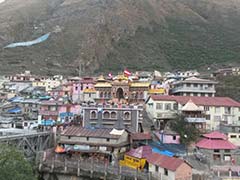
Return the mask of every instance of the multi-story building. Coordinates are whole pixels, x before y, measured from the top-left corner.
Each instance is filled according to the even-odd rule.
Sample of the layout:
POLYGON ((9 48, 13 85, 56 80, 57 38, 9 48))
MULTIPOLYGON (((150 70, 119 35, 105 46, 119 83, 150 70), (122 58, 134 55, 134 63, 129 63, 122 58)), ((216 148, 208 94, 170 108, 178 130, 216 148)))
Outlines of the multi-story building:
POLYGON ((73 153, 76 152, 81 155, 87 154, 90 156, 98 155, 95 157, 107 160, 107 161, 118 164, 118 159, 120 154, 125 152, 129 146, 129 137, 128 133, 124 130, 109 129, 87 128, 74 126, 70 126, 65 129, 61 134, 59 143, 63 144, 64 146, 68 146, 68 150, 73 153))
POLYGON ((84 77, 86 78, 79 79, 75 81, 72 80, 73 84, 73 89, 72 98, 73 102, 83 102, 94 101, 94 100, 96 97, 96 92, 94 87, 95 83, 95 80, 93 78, 89 77, 84 77))
POLYGON ((52 125, 58 122, 59 123, 69 122, 75 119, 73 118, 79 115, 80 115, 81 110, 80 105, 75 104, 71 104, 61 101, 50 100, 48 101, 43 101, 39 103, 40 108, 38 118, 38 123, 42 125, 52 125))
MULTIPOLYGON (((182 114, 182 108, 191 100, 196 106, 202 110, 201 114, 205 116, 206 120, 206 129, 211 130, 215 130, 219 129, 220 122, 226 122, 230 123, 234 122, 238 122, 240 117, 240 103, 230 98, 226 97, 209 97, 187 96, 159 96, 155 95, 150 97, 146 102, 146 110, 150 116, 153 118, 156 125, 158 127, 164 126, 168 120, 174 119, 176 114, 182 114)), ((203 117, 198 117, 201 118, 203 117)))
POLYGON ((216 92, 215 88, 215 84, 217 84, 217 82, 210 80, 197 78, 195 77, 191 77, 181 81, 177 81, 172 85, 174 86, 171 90, 171 94, 175 95, 184 96, 203 96, 214 97, 216 92))
POLYGON ((137 132, 142 131, 142 116, 143 106, 125 106, 123 105, 120 107, 116 105, 97 105, 95 106, 84 106, 82 107, 83 111, 83 126, 86 127, 110 128, 124 129, 126 129, 125 128, 133 132, 137 132))

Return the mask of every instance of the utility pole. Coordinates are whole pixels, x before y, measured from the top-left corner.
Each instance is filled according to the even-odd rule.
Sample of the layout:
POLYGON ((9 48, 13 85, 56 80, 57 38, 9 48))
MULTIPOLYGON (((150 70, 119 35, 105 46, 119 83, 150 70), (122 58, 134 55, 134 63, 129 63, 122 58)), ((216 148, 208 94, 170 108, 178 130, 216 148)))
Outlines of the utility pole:
POLYGON ((79 66, 78 69, 79 67, 78 72, 79 79, 78 86, 78 102, 80 105, 80 99, 81 101, 80 97, 81 83, 81 72, 82 68, 81 59, 79 62, 79 66))

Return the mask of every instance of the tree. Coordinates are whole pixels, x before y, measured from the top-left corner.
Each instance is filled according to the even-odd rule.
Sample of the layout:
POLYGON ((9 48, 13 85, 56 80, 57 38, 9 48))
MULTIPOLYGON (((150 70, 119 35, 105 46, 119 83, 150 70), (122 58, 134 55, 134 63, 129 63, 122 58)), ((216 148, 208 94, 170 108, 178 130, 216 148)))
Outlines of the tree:
POLYGON ((1 144, 0 145, 0 180, 35 180, 36 178, 33 173, 33 170, 30 164, 24 157, 23 153, 18 150, 12 146, 1 144))
POLYGON ((191 142, 195 142, 198 138, 200 134, 199 130, 194 126, 186 121, 184 116, 182 115, 177 115, 177 116, 174 120, 170 122, 170 127, 173 131, 177 132, 180 136, 180 142, 185 145, 188 146, 191 142))

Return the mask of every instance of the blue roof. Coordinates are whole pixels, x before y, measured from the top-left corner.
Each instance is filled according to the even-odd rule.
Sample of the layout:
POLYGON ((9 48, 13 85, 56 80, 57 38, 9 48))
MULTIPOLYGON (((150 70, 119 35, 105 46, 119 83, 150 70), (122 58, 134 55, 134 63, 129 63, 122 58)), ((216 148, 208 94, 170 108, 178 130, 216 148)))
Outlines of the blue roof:
POLYGON ((16 107, 12 109, 10 109, 6 112, 11 113, 20 113, 21 112, 21 108, 20 107, 16 107))

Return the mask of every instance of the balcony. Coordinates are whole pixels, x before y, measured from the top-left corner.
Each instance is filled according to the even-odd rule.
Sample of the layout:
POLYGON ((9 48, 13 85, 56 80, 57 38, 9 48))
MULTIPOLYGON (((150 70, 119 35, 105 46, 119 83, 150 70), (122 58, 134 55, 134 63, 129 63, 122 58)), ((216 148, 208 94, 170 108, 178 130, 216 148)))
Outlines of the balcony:
POLYGON ((215 88, 211 87, 190 87, 184 86, 182 87, 177 87, 172 89, 172 93, 187 92, 191 92, 195 93, 193 92, 200 93, 213 93, 217 92, 215 90, 215 88))
POLYGON ((192 123, 206 123, 206 118, 198 117, 187 117, 185 118, 187 122, 192 123))
POLYGON ((57 116, 58 114, 58 112, 56 111, 40 110, 39 113, 41 115, 45 115, 52 116, 50 115, 54 116, 57 116))
POLYGON ((157 113, 157 115, 156 119, 174 119, 176 116, 176 114, 174 113, 157 113))

